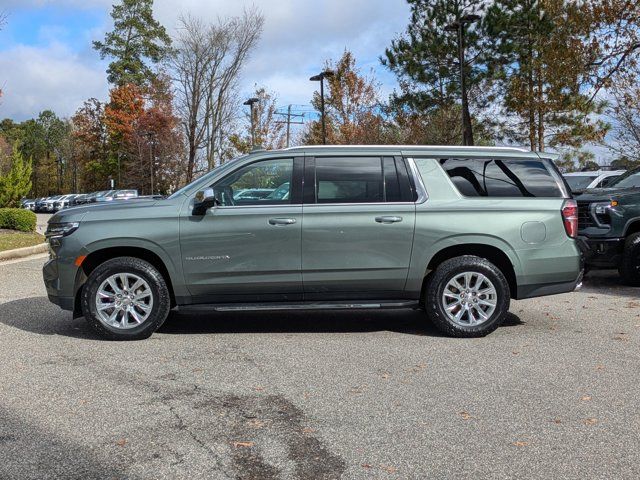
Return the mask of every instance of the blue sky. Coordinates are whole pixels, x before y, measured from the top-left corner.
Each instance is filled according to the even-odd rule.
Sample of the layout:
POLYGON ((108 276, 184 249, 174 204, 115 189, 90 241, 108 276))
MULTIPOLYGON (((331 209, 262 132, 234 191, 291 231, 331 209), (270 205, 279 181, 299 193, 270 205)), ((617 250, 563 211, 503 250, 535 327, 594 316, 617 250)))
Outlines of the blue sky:
MULTIPOLYGON (((393 38, 404 30, 409 18, 409 9, 405 0, 164 0, 156 0, 154 6, 155 17, 173 34, 179 14, 192 14, 215 22, 215 18, 241 14, 244 8, 256 6, 265 15, 265 28, 259 45, 245 67, 241 89, 248 94, 257 83, 276 93, 280 104, 308 104, 317 85, 308 81, 309 76, 317 72, 326 59, 338 59, 346 47, 353 51, 364 73, 375 73, 386 96, 396 87, 395 77, 379 65, 378 58, 393 38)), ((42 110, 50 108, 63 116, 71 116, 83 100, 92 97, 105 99, 108 91, 105 72, 106 64, 91 47, 91 40, 101 39, 111 27, 110 14, 112 0, 0 0, 0 10, 8 14, 8 22, 0 32, 0 88, 5 92, 0 104, 0 118, 8 117, 21 120, 35 116, 42 110)))

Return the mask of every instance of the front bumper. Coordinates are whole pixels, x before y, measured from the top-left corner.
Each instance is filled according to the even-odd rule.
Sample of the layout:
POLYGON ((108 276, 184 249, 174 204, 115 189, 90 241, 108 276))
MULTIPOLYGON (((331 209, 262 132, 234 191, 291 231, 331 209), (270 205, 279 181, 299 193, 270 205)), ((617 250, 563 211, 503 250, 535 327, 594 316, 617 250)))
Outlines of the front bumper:
POLYGON ((584 236, 578 236, 578 243, 585 259, 586 266, 592 268, 616 268, 621 261, 624 245, 625 238, 592 238, 584 236))
POLYGON ((75 287, 78 268, 71 262, 52 257, 43 267, 43 278, 49 301, 57 305, 61 308, 65 310, 73 311, 75 304, 75 287))

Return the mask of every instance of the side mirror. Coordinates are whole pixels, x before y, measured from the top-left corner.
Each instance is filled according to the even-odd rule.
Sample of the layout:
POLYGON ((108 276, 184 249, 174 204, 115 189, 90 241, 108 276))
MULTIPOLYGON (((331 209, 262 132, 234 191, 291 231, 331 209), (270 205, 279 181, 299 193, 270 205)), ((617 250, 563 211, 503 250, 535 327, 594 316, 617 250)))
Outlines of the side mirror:
POLYGON ((201 216, 205 214, 208 209, 215 206, 219 203, 215 196, 214 190, 212 188, 208 188, 197 192, 195 196, 193 210, 191 215, 196 215, 201 216))

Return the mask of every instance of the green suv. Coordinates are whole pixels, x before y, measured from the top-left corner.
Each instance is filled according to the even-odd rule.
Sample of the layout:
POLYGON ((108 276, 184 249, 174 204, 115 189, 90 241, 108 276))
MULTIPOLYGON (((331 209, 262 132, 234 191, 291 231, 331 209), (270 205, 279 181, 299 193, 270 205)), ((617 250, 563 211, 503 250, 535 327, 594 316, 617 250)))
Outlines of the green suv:
POLYGON ((617 268, 623 280, 629 285, 640 286, 640 169, 633 169, 622 175, 605 188, 588 190, 576 197, 579 215, 579 238, 585 254, 585 260, 587 268, 617 268))
POLYGON ((502 324, 511 300, 573 291, 581 279, 581 257, 575 238, 577 231, 577 209, 551 160, 516 148, 352 146, 348 147, 303 147, 272 151, 257 151, 222 165, 163 200, 120 202, 67 209, 50 218, 47 233, 51 257, 42 270, 50 301, 85 318, 100 335, 110 339, 139 339, 148 337, 164 322, 172 308, 225 311, 229 315, 246 310, 418 308, 443 332, 456 337, 484 336, 502 324), (246 196, 233 193, 268 188, 279 195, 246 196))

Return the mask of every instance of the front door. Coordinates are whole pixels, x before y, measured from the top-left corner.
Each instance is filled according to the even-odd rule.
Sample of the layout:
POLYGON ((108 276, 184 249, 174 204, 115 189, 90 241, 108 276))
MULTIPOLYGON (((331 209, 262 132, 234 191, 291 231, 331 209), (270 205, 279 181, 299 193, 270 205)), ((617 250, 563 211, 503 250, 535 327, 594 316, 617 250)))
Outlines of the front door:
POLYGON ((283 158, 256 161, 242 166, 211 186, 221 204, 207 211, 204 216, 192 216, 189 203, 181 219, 180 238, 185 279, 195 303, 224 302, 296 301, 302 299, 301 247, 302 208, 301 203, 302 159, 283 158))
POLYGON ((317 157, 306 161, 302 241, 302 263, 305 300, 399 299, 403 298, 411 254, 415 222, 414 194, 411 188, 406 167, 402 158, 360 157, 317 157))

